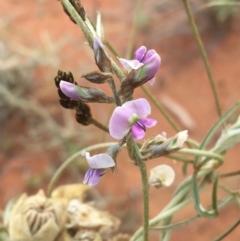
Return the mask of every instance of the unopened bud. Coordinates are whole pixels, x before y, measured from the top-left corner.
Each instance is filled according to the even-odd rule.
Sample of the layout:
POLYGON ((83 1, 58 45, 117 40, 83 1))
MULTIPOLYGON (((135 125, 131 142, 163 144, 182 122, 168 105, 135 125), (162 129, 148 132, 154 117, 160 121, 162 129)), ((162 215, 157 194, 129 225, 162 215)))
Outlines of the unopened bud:
POLYGON ((158 188, 164 186, 170 186, 173 182, 175 177, 175 173, 173 169, 170 166, 166 165, 162 164, 164 165, 160 165, 150 170, 149 185, 158 188))
POLYGON ((110 60, 103 44, 100 39, 99 40, 96 36, 94 39, 93 49, 94 47, 94 55, 96 64, 101 71, 103 72, 110 73, 112 72, 112 68, 110 60))
POLYGON ((83 77, 89 81, 96 84, 100 84, 108 82, 112 77, 112 74, 110 73, 104 73, 99 71, 95 71, 93 72, 92 72, 82 76, 83 77))
POLYGON ((79 101, 87 102, 106 103, 113 103, 114 101, 115 100, 111 97, 108 97, 103 91, 99 89, 86 87, 80 86, 78 86, 74 84, 69 83, 65 81, 61 81, 60 84, 60 88, 65 95, 74 100, 79 101))
POLYGON ((136 88, 142 85, 153 78, 159 68, 160 64, 160 58, 158 54, 154 54, 145 64, 140 67, 136 69, 131 70, 128 75, 121 83, 121 91, 122 95, 125 95, 131 92, 136 88))

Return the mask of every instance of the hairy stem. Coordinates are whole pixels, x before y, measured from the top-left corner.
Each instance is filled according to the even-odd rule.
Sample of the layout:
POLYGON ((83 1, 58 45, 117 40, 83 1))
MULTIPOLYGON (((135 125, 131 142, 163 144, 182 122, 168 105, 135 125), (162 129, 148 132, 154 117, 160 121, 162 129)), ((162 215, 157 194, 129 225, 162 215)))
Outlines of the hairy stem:
POLYGON ((147 172, 145 164, 142 159, 139 149, 135 141, 134 142, 131 136, 131 146, 136 163, 138 166, 140 170, 142 180, 143 196, 143 210, 144 216, 143 235, 143 239, 144 241, 148 241, 149 225, 149 189, 147 172))

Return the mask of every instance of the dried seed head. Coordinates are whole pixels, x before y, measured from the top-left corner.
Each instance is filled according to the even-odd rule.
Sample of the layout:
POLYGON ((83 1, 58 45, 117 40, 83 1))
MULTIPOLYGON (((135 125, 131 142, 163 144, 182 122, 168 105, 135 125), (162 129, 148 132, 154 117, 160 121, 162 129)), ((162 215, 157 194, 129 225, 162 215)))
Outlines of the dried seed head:
POLYGON ((81 237, 86 236, 86 240, 92 240, 91 238, 95 237, 95 235, 100 235, 103 237, 107 237, 110 233, 118 228, 120 223, 119 220, 106 212, 100 211, 87 204, 80 203, 78 200, 74 199, 69 204, 67 210, 67 215, 68 219, 66 227, 70 234, 74 240, 78 237, 81 236, 81 237))
POLYGON ((9 233, 11 240, 22 240, 26 241, 35 240, 45 240, 54 241, 57 235, 62 231, 64 215, 64 211, 59 204, 54 202, 54 200, 46 198, 45 194, 40 190, 37 195, 31 196, 29 197, 25 194, 21 196, 11 211, 9 222, 9 233))

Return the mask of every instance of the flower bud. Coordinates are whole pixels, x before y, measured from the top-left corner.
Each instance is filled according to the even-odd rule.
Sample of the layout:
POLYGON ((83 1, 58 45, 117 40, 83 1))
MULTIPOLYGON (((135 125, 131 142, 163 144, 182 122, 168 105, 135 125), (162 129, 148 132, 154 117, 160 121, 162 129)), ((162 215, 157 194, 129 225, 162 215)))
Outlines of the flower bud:
POLYGON ((101 71, 103 72, 110 73, 112 72, 112 68, 110 60, 103 44, 100 39, 99 40, 96 36, 94 39, 93 50, 94 48, 94 55, 96 64, 101 71))
POLYGON ((36 195, 28 197, 25 193, 20 197, 16 204, 12 208, 9 219, 9 233, 11 241, 12 240, 37 241, 55 241, 55 239, 61 232, 63 227, 64 217, 64 210, 61 209, 60 203, 54 202, 53 198, 49 200, 41 189, 36 195))
POLYGON ((93 72, 92 72, 82 76, 83 77, 89 81, 96 84, 100 84, 108 82, 112 77, 112 74, 110 73, 104 73, 99 71, 95 71, 93 72))
POLYGON ((149 185, 153 186, 157 188, 164 186, 169 186, 173 183, 175 176, 174 170, 170 167, 170 166, 162 164, 164 165, 160 165, 150 170, 149 185))
POLYGON ((188 137, 187 130, 177 133, 174 137, 167 139, 166 140, 165 135, 158 135, 145 141, 140 150, 143 160, 147 161, 147 160, 167 155, 171 154, 177 151, 182 148, 184 143, 187 139, 188 137))
POLYGON ((56 86, 57 86, 58 90, 58 94, 60 98, 59 103, 60 101, 61 106, 67 109, 73 109, 78 105, 77 101, 73 100, 72 100, 64 94, 60 88, 60 81, 63 80, 70 83, 77 85, 77 84, 74 80, 72 73, 70 71, 69 73, 63 72, 60 70, 58 70, 58 73, 56 77, 54 78, 56 86))
POLYGON ((79 101, 88 102, 107 103, 113 103, 114 101, 115 100, 111 97, 108 97, 104 92, 99 89, 86 87, 80 86, 75 85, 65 81, 61 81, 60 84, 60 88, 65 95, 74 100, 79 101))

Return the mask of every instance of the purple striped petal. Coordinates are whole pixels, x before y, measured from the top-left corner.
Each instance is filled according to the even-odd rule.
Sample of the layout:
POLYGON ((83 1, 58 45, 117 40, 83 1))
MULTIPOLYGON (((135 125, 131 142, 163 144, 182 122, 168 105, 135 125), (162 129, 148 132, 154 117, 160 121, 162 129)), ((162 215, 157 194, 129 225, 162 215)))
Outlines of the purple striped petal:
POLYGON ((135 141, 139 140, 144 138, 145 134, 145 130, 139 125, 137 123, 133 125, 131 129, 132 136, 135 141))
POLYGON ((110 119, 109 125, 109 129, 110 135, 114 138, 118 139, 122 139, 128 132, 130 130, 131 126, 130 120, 133 115, 137 115, 137 117, 142 118, 144 118, 148 116, 151 112, 151 107, 150 105, 146 99, 141 98, 139 99, 133 100, 125 103, 121 106, 116 107, 110 119))

